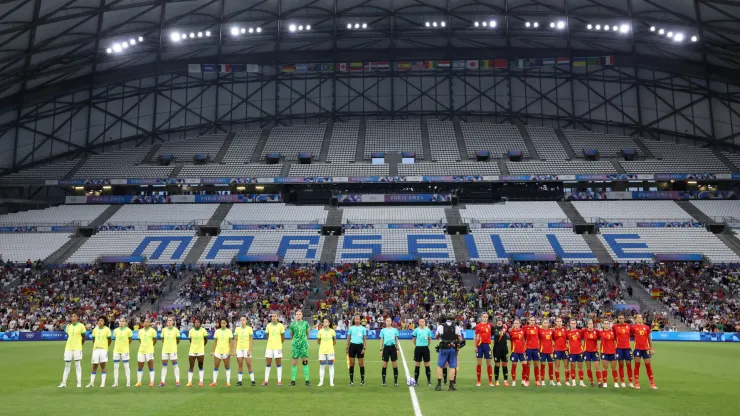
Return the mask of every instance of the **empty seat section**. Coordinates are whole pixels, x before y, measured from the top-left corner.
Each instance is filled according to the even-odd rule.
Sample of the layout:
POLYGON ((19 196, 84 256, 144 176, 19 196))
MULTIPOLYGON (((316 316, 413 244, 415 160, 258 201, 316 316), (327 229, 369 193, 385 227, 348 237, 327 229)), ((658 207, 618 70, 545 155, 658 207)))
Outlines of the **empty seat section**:
POLYGON ((460 214, 465 222, 479 222, 483 223, 502 222, 522 222, 526 220, 537 222, 537 220, 553 220, 560 221, 567 220, 567 216, 555 201, 539 201, 535 202, 508 202, 496 204, 467 204, 465 209, 460 209, 460 214))
POLYGON ((711 201, 691 201, 692 204, 702 212, 711 218, 717 221, 740 222, 732 219, 740 219, 740 201, 734 200, 713 200, 711 201))
POLYGON ((393 255, 406 255, 410 254, 419 256, 423 262, 446 262, 455 261, 454 251, 450 237, 441 230, 422 229, 406 230, 382 229, 369 229, 364 230, 345 230, 344 235, 339 237, 336 260, 337 263, 350 263, 366 261, 374 254, 393 255))
POLYGON ((351 162, 356 160, 356 150, 359 134, 360 121, 351 121, 344 123, 335 122, 333 128, 330 143, 326 160, 328 162, 351 162))
POLYGON ((673 201, 573 201, 572 204, 586 221, 597 218, 612 220, 658 220, 662 221, 669 220, 690 220, 693 218, 673 201))
POLYGON ((540 159, 549 161, 558 160, 565 160, 569 158, 558 137, 554 130, 550 127, 542 126, 527 126, 526 130, 540 159))
POLYGON ((295 176, 299 177, 304 176, 316 177, 327 176, 337 176, 341 177, 348 176, 388 176, 390 173, 388 164, 379 164, 375 165, 366 163, 338 163, 320 164, 297 164, 291 165, 289 172, 289 176, 295 176))
POLYGON ((507 162, 507 167, 510 173, 514 175, 527 175, 550 174, 560 175, 593 174, 616 174, 617 172, 610 161, 593 161, 571 160, 569 161, 534 161, 512 162, 507 162))
POLYGON ((67 263, 80 263, 84 264, 93 263, 101 256, 130 256, 135 254, 143 256, 149 264, 163 264, 182 263, 192 247, 197 238, 193 231, 102 231, 93 235, 73 254, 68 258, 67 263))
POLYGON ((15 225, 22 225, 69 224, 78 223, 83 226, 87 225, 103 213, 110 206, 106 205, 62 205, 41 210, 36 210, 26 211, 3 215, 0 215, 0 224, 15 225))
POLYGON ((601 157, 621 157, 623 149, 631 149, 639 154, 639 150, 636 144, 632 138, 623 136, 613 135, 590 131, 574 130, 562 130, 577 157, 582 157, 584 150, 597 149, 601 157))
POLYGON ((740 154, 727 152, 722 152, 722 156, 723 155, 734 165, 730 167, 732 167, 736 169, 740 169, 740 154))
POLYGON ((311 153, 316 159, 319 156, 324 137, 326 126, 325 124, 313 125, 281 126, 272 128, 266 143, 260 157, 262 160, 269 153, 279 153, 288 160, 298 160, 298 153, 311 153))
POLYGON ((199 260, 199 263, 206 263, 225 264, 229 263, 238 255, 278 255, 283 262, 313 263, 320 260, 324 242, 324 237, 316 230, 289 230, 259 231, 223 230, 219 236, 212 238, 199 260))
POLYGON ((0 180, 32 180, 63 179, 80 161, 77 159, 67 161, 54 163, 23 170, 0 177, 0 180))
POLYGON ((599 237, 613 259, 619 262, 653 261, 654 254, 701 254, 707 257, 714 263, 737 263, 740 259, 712 233, 700 228, 610 228, 601 230, 599 237), (640 248, 630 248, 636 246, 640 248))
POLYGON ((366 123, 366 129, 364 153, 364 159, 370 159, 373 152, 416 152, 416 158, 423 158, 424 154, 422 140, 420 122, 417 120, 368 120, 366 123))
POLYGON ((249 163, 253 155, 262 133, 262 130, 241 130, 236 132, 231 144, 225 153, 222 162, 226 164, 238 164, 249 163))
POLYGON ((323 206, 291 206, 283 204, 270 203, 272 204, 235 204, 228 213, 225 218, 225 222, 237 224, 305 224, 315 223, 325 224, 328 213, 323 206))
POLYGON ((0 233, 0 258, 4 261, 8 261, 25 263, 28 260, 34 261, 39 260, 44 260, 64 245, 72 236, 72 234, 64 233, 0 233))
POLYGON ((471 175, 498 175, 500 173, 497 163, 479 162, 472 163, 460 162, 437 162, 435 163, 426 163, 404 164, 398 165, 398 169, 399 175, 425 175, 429 176, 446 175, 460 176, 471 175))
POLYGON ((393 224, 416 223, 446 223, 446 218, 444 208, 435 208, 421 207, 415 208, 399 207, 393 208, 343 208, 343 224, 393 224))
POLYGON ((632 161, 626 161, 620 162, 625 170, 630 173, 730 173, 730 167, 723 164, 713 153, 710 149, 694 146, 643 139, 642 142, 658 160, 632 161))
POLYGON ((466 236, 469 254, 472 261, 496 262, 509 262, 509 255, 522 253, 545 254, 556 254, 566 263, 598 263, 597 259, 582 236, 574 233, 572 229, 524 228, 526 229, 472 229, 470 234, 466 236))
POLYGON ((449 121, 426 120, 431 152, 432 160, 436 162, 438 161, 443 162, 458 161, 461 159, 454 128, 453 122, 449 121))
POLYGON ((139 223, 162 224, 187 224, 193 221, 206 221, 210 219, 218 207, 218 204, 180 204, 158 205, 155 204, 151 205, 123 205, 106 223, 111 224, 122 225, 139 223))
POLYGON ((215 158, 225 141, 227 134, 214 134, 210 135, 204 135, 197 137, 192 137, 181 140, 170 141, 163 143, 157 153, 158 155, 165 154, 172 154, 177 161, 182 162, 192 162, 193 158, 196 154, 204 154, 210 156, 210 158, 215 158))
POLYGON ((283 164, 273 165, 265 165, 253 164, 249 165, 241 164, 227 164, 223 165, 215 164, 209 164, 207 165, 184 165, 181 170, 178 176, 184 178, 217 177, 257 177, 266 178, 279 177, 283 168, 283 164))
POLYGON ((144 146, 103 153, 91 156, 72 177, 77 179, 94 178, 108 178, 112 179, 125 178, 165 178, 169 177, 174 167, 172 166, 139 165, 151 150, 151 146, 144 146))
POLYGON ((490 152, 492 158, 501 158, 511 150, 520 150, 525 157, 530 156, 526 145, 517 127, 509 124, 475 123, 461 123, 461 129, 469 158, 474 159, 478 151, 486 150, 490 152))

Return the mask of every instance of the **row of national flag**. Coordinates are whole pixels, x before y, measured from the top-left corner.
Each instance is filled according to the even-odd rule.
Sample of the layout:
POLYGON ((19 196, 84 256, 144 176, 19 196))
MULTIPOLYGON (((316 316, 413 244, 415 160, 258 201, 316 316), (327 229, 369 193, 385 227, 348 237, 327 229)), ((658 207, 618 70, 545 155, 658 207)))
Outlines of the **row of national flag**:
POLYGON ((245 72, 254 73, 260 73, 260 66, 256 64, 188 64, 188 73, 241 73, 245 72))
POLYGON ((565 67, 610 66, 615 65, 615 56, 599 56, 597 57, 573 57, 572 59, 567 57, 516 59, 512 60, 512 68, 517 69, 524 69, 540 67, 551 67, 556 66, 561 67, 565 67))

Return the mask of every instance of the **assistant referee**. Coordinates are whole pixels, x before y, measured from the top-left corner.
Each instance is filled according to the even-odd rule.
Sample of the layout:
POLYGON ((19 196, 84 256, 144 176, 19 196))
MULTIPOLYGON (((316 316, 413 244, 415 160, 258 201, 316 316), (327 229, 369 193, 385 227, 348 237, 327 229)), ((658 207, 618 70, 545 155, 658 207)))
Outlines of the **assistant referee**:
POLYGON ((361 325, 361 318, 358 314, 353 317, 353 324, 348 331, 346 353, 349 358, 348 363, 349 368, 350 386, 354 386, 354 369, 355 359, 359 360, 360 373, 361 377, 361 386, 365 386, 365 375, 364 358, 367 340, 367 329, 361 325))
POLYGON ((430 355, 429 341, 433 336, 432 331, 426 326, 426 322, 423 318, 419 320, 419 325, 412 333, 412 337, 415 347, 414 353, 415 369, 414 377, 417 384, 420 373, 421 362, 424 361, 426 375, 429 387, 431 384, 430 355))

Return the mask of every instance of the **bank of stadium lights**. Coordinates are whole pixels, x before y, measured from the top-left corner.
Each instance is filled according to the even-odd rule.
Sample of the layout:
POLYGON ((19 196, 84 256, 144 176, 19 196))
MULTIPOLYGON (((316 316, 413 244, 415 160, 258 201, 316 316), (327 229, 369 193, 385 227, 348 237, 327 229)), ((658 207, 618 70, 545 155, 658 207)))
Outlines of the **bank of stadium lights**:
POLYGON ((431 29, 438 28, 442 28, 446 27, 446 23, 443 19, 443 21, 426 21, 424 25, 427 28, 433 28, 431 29))
POLYGON ((357 22, 353 23, 347 23, 347 26, 346 26, 348 30, 356 30, 365 29, 368 27, 367 23, 360 23, 357 22))
POLYGON ((235 26, 230 29, 231 36, 238 36, 241 34, 250 34, 261 33, 263 28, 259 27, 255 27, 257 28, 251 27, 241 27, 235 26))
POLYGON ((630 32, 630 25, 626 24, 613 24, 615 25, 604 24, 603 26, 600 24, 587 24, 587 30, 591 30, 609 32, 617 32, 622 34, 626 34, 630 32))
MULTIPOLYGON (((656 33, 661 36, 664 36, 672 40, 677 43, 682 43, 686 39, 686 35, 681 32, 674 32, 674 31, 662 28, 657 28, 654 26, 650 26, 650 32, 656 33)), ((693 35, 688 39, 692 42, 697 42, 699 36, 693 35)))
POLYGON ((131 37, 130 39, 120 42, 116 42, 106 49, 106 54, 120 53, 126 50, 130 47, 133 47, 144 42, 144 38, 141 36, 138 37, 131 37))
POLYGON ((555 22, 551 22, 549 26, 551 27, 549 28, 561 30, 565 29, 566 25, 565 21, 559 21, 555 22))
POLYGON ((184 33, 176 32, 172 32, 170 35, 170 39, 174 42, 178 42, 190 39, 202 38, 211 36, 211 31, 198 31, 196 32, 182 32, 184 33))
POLYGON ((527 21, 526 23, 525 21, 525 27, 528 28, 539 28, 539 22, 531 22, 527 21))
POLYGON ((496 28, 497 24, 498 23, 494 20, 491 20, 487 21, 475 21, 474 23, 474 27, 479 28, 477 27, 489 28, 491 29, 496 28))
POLYGON ((295 24, 290 24, 288 27, 289 32, 304 31, 310 31, 311 29, 311 25, 295 24))

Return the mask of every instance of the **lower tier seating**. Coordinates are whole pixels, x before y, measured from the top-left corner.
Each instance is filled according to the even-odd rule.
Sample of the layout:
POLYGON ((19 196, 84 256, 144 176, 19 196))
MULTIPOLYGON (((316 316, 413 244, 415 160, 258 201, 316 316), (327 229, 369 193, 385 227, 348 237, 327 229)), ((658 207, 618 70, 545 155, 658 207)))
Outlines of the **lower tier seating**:
POLYGON ((597 259, 581 235, 575 234, 572 229, 542 228, 532 228, 528 229, 472 229, 470 234, 466 236, 468 251, 471 261, 480 261, 501 263, 508 262, 510 255, 523 253, 544 254, 555 254, 568 263, 597 263, 597 259))
POLYGON ((364 230, 345 230, 344 235, 339 237, 336 260, 337 263, 349 263, 367 261, 373 254, 394 255, 418 254, 424 262, 446 262, 455 261, 454 253, 451 238, 440 229, 366 229, 364 230))

